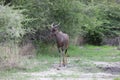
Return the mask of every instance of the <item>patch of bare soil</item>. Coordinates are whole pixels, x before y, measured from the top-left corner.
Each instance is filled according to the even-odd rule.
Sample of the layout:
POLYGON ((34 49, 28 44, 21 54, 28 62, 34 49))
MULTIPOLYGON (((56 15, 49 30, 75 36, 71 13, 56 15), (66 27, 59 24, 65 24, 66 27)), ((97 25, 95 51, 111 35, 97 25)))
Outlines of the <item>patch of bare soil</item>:
POLYGON ((118 77, 120 77, 120 62, 90 62, 90 63, 90 65, 84 65, 81 66, 81 65, 82 64, 88 64, 89 62, 81 61, 81 63, 80 65, 76 63, 72 64, 74 62, 79 62, 79 60, 77 59, 71 59, 69 63, 66 67, 59 67, 58 64, 55 63, 51 65, 49 69, 45 71, 39 72, 23 73, 24 72, 18 74, 20 74, 26 76, 24 75, 29 75, 30 77, 26 80, 113 80, 118 77), (92 66, 89 66, 91 65, 92 64, 92 66), (95 71, 96 70, 98 71, 95 71))
POLYGON ((114 74, 112 75, 116 74, 120 74, 120 62, 94 62, 94 65, 95 63, 97 67, 103 71, 107 73, 114 74))

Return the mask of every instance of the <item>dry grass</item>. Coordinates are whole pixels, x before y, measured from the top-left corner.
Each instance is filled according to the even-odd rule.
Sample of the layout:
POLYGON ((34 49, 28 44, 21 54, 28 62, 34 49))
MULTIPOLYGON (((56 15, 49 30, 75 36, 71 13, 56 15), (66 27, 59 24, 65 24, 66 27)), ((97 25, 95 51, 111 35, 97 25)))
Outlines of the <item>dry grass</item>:
POLYGON ((4 43, 6 44, 1 44, 0 47, 0 52, 1 50, 0 55, 0 70, 6 69, 19 68, 23 68, 26 60, 24 60, 30 58, 31 54, 33 58, 34 54, 33 56, 34 50, 34 49, 31 44, 28 44, 20 48, 20 46, 19 48, 17 44, 4 43), (26 55, 28 56, 23 56, 23 54, 26 55))
POLYGON ((35 48, 33 44, 31 43, 27 43, 27 44, 21 47, 19 53, 20 55, 24 56, 28 56, 29 58, 35 56, 35 48))
POLYGON ((0 52, 1 50, 0 56, 0 60, 1 64, 0 62, 0 68, 3 69, 4 67, 4 69, 9 67, 10 68, 16 67, 19 62, 20 56, 18 55, 19 53, 19 49, 16 44, 15 46, 14 44, 14 48, 12 44, 11 45, 9 44, 4 44, 0 46, 0 52))

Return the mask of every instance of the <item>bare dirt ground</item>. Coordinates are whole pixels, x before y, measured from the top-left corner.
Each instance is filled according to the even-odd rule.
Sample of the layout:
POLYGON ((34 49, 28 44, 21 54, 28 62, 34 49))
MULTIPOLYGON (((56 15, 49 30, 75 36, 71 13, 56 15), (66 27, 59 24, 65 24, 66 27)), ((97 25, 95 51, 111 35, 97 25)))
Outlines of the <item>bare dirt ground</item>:
POLYGON ((87 61, 81 61, 80 59, 76 59, 72 58, 74 59, 69 59, 69 62, 67 66, 65 67, 58 67, 58 64, 56 62, 50 65, 48 69, 40 72, 21 72, 17 73, 18 75, 27 76, 25 80, 114 80, 116 78, 120 78, 120 62, 103 62, 87 61))

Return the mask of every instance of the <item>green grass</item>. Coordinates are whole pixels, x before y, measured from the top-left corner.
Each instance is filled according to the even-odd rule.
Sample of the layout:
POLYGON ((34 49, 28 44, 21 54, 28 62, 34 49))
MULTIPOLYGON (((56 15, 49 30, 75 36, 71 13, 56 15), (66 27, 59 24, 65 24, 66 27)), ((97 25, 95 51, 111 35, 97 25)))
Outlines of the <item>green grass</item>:
MULTIPOLYGON (((119 61, 120 59, 120 50, 117 50, 117 47, 113 46, 99 46, 85 45, 81 47, 81 46, 70 45, 68 51, 68 55, 69 53, 70 57, 80 57, 82 59, 92 60, 99 61, 119 61)), ((59 54, 57 49, 55 44, 54 46, 53 44, 52 48, 51 46, 47 46, 46 48, 46 46, 42 48, 38 49, 37 53, 39 57, 39 55, 45 56, 48 57, 46 56, 53 57, 58 57, 59 54)))
POLYGON ((113 80, 120 80, 120 78, 116 78, 113 80))
MULTIPOLYGON (((106 61, 111 62, 120 61, 120 51, 115 48, 117 47, 105 46, 95 46, 87 45, 80 47, 81 46, 76 46, 70 45, 69 49, 68 50, 68 54, 70 55, 69 59, 75 58, 76 59, 72 61, 69 63, 75 66, 77 66, 78 70, 80 70, 81 73, 82 70, 86 70, 83 68, 87 68, 87 66, 90 66, 92 71, 90 72, 98 71, 100 71, 96 69, 98 68, 95 69, 95 65, 91 65, 93 64, 88 62, 93 61, 106 61), (83 63, 83 62, 87 62, 88 63, 83 63), (92 70, 93 69, 95 70, 92 70)), ((52 64, 60 62, 59 61, 59 60, 57 48, 53 47, 48 47, 50 46, 46 47, 45 51, 41 52, 43 51, 38 51, 37 56, 33 58, 29 59, 23 59, 22 63, 23 61, 25 64, 25 65, 19 68, 11 69, 4 71, 5 70, 1 71, 0 72, 0 79, 6 79, 6 77, 11 79, 13 76, 16 80, 18 78, 12 75, 18 72, 25 72, 29 73, 34 72, 39 72, 46 71, 50 68, 52 68, 52 64)), ((26 80, 27 77, 30 77, 28 76, 20 76, 22 77, 18 76, 21 77, 18 79, 26 80)), ((119 78, 114 79, 117 80, 119 80, 119 78)), ((62 76, 64 76, 63 74, 62 76)))
POLYGON ((69 52, 70 56, 84 58, 82 59, 86 59, 98 61, 120 61, 120 50, 116 50, 118 49, 116 47, 106 46, 95 46, 88 45, 80 47, 78 46, 70 46, 68 54, 69 52))

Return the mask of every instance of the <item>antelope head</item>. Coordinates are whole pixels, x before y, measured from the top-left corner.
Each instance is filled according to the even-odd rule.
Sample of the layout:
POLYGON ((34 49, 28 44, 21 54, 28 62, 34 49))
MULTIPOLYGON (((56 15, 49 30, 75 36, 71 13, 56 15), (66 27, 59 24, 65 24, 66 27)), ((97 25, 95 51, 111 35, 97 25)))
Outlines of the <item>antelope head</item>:
POLYGON ((53 22, 51 25, 51 32, 53 33, 57 31, 58 31, 58 28, 60 24, 59 22, 56 26, 53 22))
POLYGON ((58 25, 59 27, 60 23, 56 24, 53 23, 49 26, 51 26, 50 32, 50 36, 54 36, 59 30, 58 29, 58 25))

